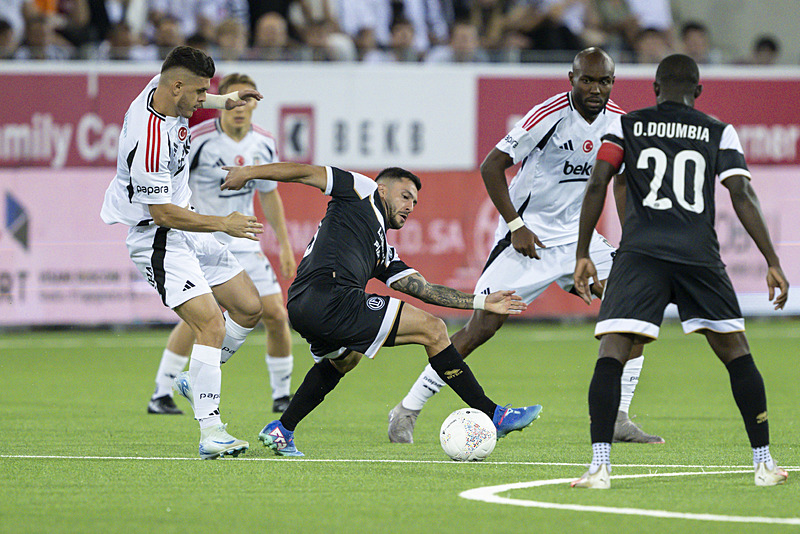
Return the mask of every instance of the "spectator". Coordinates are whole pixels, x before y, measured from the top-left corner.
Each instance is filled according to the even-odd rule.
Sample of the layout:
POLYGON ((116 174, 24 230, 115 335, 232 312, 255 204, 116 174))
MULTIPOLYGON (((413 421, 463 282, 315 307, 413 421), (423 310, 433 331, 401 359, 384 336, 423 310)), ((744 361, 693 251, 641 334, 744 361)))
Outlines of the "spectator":
POLYGON ((357 34, 363 27, 371 27, 374 31, 378 46, 382 47, 393 46, 392 29, 395 21, 399 19, 407 20, 412 26, 414 31, 414 47, 418 54, 424 53, 431 47, 431 35, 434 43, 444 43, 448 41, 448 28, 439 0, 347 0, 340 3, 339 18, 342 30, 355 40, 357 34))
POLYGON ((773 65, 777 63, 780 55, 780 46, 777 39, 768 35, 763 35, 756 39, 753 45, 751 56, 744 62, 753 65, 773 65))
POLYGON ((89 30, 90 12, 88 0, 50 0, 48 1, 34 1, 32 12, 28 17, 38 15, 45 16, 54 30, 62 37, 75 46, 80 46, 88 41, 92 35, 89 30))
POLYGON ((218 25, 216 32, 217 54, 217 59, 231 61, 245 59, 247 52, 248 35, 247 28, 238 19, 228 18, 218 25))
POLYGON ((661 33, 667 43, 671 48, 673 43, 672 39, 673 27, 672 9, 670 0, 626 0, 631 13, 636 17, 639 28, 655 30, 661 33))
POLYGON ((682 26, 681 31, 681 43, 684 53, 693 59, 699 64, 713 64, 722 63, 722 55, 720 51, 711 47, 709 31, 705 25, 696 21, 689 21, 682 26))
POLYGON ((35 14, 35 9, 33 0, 0 0, 0 17, 8 23, 12 30, 12 39, 11 43, 15 47, 20 44, 24 36, 25 30, 25 22, 26 18, 35 14))
POLYGON ((356 34, 354 38, 354 42, 356 49, 356 59, 359 61, 363 61, 366 56, 378 50, 377 45, 374 28, 370 27, 362 27, 356 34))
POLYGON ((487 50, 494 51, 501 48, 503 40, 507 13, 510 6, 510 0, 475 0, 470 6, 467 16, 471 24, 476 27, 480 41, 480 46, 487 50))
POLYGON ((633 44, 640 29, 637 19, 628 6, 625 0, 592 0, 587 3, 587 13, 585 22, 591 33, 590 43, 603 48, 616 58, 620 58, 631 54, 633 50, 633 44))
MULTIPOLYGON (((306 23, 319 18, 314 16, 314 8, 308 0, 249 0, 251 28, 253 28, 253 40, 255 40, 255 29, 258 23, 265 14, 270 13, 278 13, 286 22, 288 36, 291 41, 299 42, 303 40, 303 27, 306 23), (299 23, 295 24, 295 17, 291 16, 299 9, 300 13, 298 17, 299 23)), ((317 0, 326 3, 321 12, 331 15, 331 9, 327 0, 317 0)), ((345 0, 346 3, 352 0, 345 0)))
POLYGON ((489 58, 487 52, 480 47, 478 29, 467 21, 455 22, 451 32, 450 45, 440 45, 432 48, 425 60, 429 62, 452 62, 459 63, 482 62, 487 62, 489 58))
POLYGON ((411 22, 403 17, 398 17, 392 25, 391 36, 391 47, 387 50, 376 50, 369 53, 365 56, 363 61, 368 63, 385 62, 416 62, 420 61, 421 57, 414 45, 415 41, 414 36, 414 28, 411 22))
POLYGON ((657 64, 668 55, 672 52, 668 41, 665 37, 663 32, 654 28, 647 28, 639 32, 634 45, 634 54, 636 63, 647 64, 657 64))
POLYGON ((159 59, 156 47, 142 45, 140 37, 134 33, 126 22, 117 22, 111 26, 107 33, 106 39, 98 46, 97 53, 97 59, 145 61, 148 60, 155 60, 159 59))
POLYGON ((159 59, 164 59, 170 51, 174 48, 185 44, 186 38, 181 29, 185 25, 182 25, 180 20, 169 15, 165 15, 158 20, 155 31, 154 40, 154 45, 158 48, 157 55, 159 59))
POLYGON ((14 36, 14 32, 10 23, 4 19, 0 19, 0 60, 11 59, 16 51, 17 45, 14 36))
POLYGON ((251 59, 270 61, 288 61, 298 58, 289 39, 287 22, 278 12, 268 12, 260 17, 253 32, 253 49, 250 55, 251 59))
POLYGON ((304 29, 305 43, 305 59, 316 61, 353 61, 356 57, 356 48, 350 37, 344 34, 337 32, 335 26, 332 22, 324 20, 311 21, 304 29))
MULTIPOLYGON (((534 58, 554 61, 561 60, 562 51, 566 52, 565 57, 573 58, 574 52, 583 48, 583 42, 581 36, 584 27, 583 23, 584 7, 583 0, 518 0, 517 4, 513 7, 507 18, 506 29, 519 32, 527 36, 531 41, 531 47, 538 51, 552 51, 547 55, 537 54, 534 58)), ((532 59, 533 55, 527 58, 532 59)))
POLYGON ((15 52, 14 59, 21 59, 58 60, 71 59, 74 55, 74 47, 55 32, 51 19, 44 15, 35 15, 27 20, 24 43, 15 52))

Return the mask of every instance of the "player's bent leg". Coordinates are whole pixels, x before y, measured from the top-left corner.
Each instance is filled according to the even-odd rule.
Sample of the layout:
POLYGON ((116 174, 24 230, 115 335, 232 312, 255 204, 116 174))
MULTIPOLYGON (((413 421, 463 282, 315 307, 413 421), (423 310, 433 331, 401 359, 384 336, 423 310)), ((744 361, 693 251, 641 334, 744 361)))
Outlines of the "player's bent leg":
POLYGON ((477 348, 487 341, 501 328, 508 316, 506 315, 495 314, 484 310, 476 310, 462 329, 451 336, 451 341, 461 355, 465 358, 477 348))
POLYGON ((263 311, 262 318, 267 334, 265 361, 269 372, 273 403, 272 412, 281 413, 285 411, 291 399, 291 378, 293 367, 293 359, 288 314, 283 302, 282 294, 277 293, 269 295, 262 295, 261 299, 263 311))
POLYGON ((226 362, 243 344, 247 336, 254 328, 260 319, 262 311, 261 301, 254 284, 245 271, 240 271, 237 275, 225 282, 211 287, 216 299, 226 310, 224 314, 226 333, 222 346, 222 363, 226 362))
POLYGON ((736 403, 744 422, 746 431, 753 451, 754 481, 757 486, 771 486, 784 483, 788 477, 787 472, 777 466, 769 451, 769 425, 765 389, 762 377, 755 364, 744 332, 721 333, 704 330, 707 340, 718 357, 724 363, 729 374, 731 389, 736 403))
MULTIPOLYGON (((427 401, 435 395, 445 384, 429 363, 416 380, 403 400, 399 403, 389 412, 388 423, 388 436, 391 443, 413 443, 413 430, 418 416, 427 401)), ((465 326, 460 330, 451 336, 450 340, 458 352, 465 357, 491 337, 502 326, 507 316, 479 310, 474 312, 465 326)))
POLYGON ((212 287, 213 295, 222 307, 226 309, 231 318, 238 324, 246 328, 252 329, 257 325, 262 315, 262 306, 260 298, 254 284, 245 271, 241 271, 230 280, 212 287))
POLYGON ((488 398, 467 364, 447 337, 447 330, 443 321, 413 306, 406 304, 403 308, 397 333, 395 344, 416 343, 424 345, 429 356, 429 363, 443 381, 469 406, 484 412, 494 421, 499 437, 503 437, 511 431, 521 430, 537 419, 541 410, 540 405, 517 409, 513 409, 508 406, 502 407, 488 398))
POLYGON ((163 352, 155 378, 155 389, 148 404, 148 413, 155 414, 170 414, 179 415, 183 413, 174 402, 172 390, 174 380, 184 369, 188 363, 194 341, 194 336, 188 325, 181 320, 172 330, 168 339, 166 347, 163 352))
POLYGON ((642 353, 643 345, 639 343, 634 343, 628 360, 624 365, 621 383, 621 392, 620 403, 614 428, 614 435, 613 442, 644 443, 655 443, 659 444, 666 442, 660 436, 646 433, 633 422, 629 415, 629 409, 641 372, 644 360, 642 353))

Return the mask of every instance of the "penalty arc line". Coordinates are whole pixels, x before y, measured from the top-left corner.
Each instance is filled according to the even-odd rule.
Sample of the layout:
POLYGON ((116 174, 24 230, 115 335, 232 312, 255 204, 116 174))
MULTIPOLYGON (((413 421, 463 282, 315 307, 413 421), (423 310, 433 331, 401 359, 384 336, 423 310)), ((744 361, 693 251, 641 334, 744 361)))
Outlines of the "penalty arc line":
MULTIPOLYGON (((458 495, 466 499, 490 503, 581 512, 590 512, 678 519, 725 522, 800 525, 800 518, 785 518, 750 516, 734 516, 714 514, 702 514, 631 508, 623 508, 589 505, 565 504, 500 497, 498 493, 521 489, 551 485, 567 484, 576 479, 572 478, 542 480, 483 487, 464 491, 458 495)), ((611 476, 612 479, 630 479, 652 477, 694 476, 707 475, 752 473, 752 470, 728 470, 730 471, 662 473, 611 476)))

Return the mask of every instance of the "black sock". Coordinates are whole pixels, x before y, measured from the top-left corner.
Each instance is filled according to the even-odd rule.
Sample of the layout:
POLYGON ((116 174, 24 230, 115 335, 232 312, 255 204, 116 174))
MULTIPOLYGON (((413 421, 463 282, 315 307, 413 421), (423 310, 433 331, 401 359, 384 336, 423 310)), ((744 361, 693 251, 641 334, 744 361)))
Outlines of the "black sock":
POLYGON ((430 358, 429 363, 443 381, 454 390, 459 397, 469 406, 483 412, 492 418, 497 404, 490 400, 486 395, 462 357, 451 343, 447 348, 430 358))
POLYGON ((324 359, 313 366, 306 375, 302 383, 295 393, 288 407, 279 419, 281 423, 288 431, 294 431, 298 423, 322 402, 326 395, 336 387, 342 376, 328 360, 324 359))
POLYGON ((769 444, 769 427, 767 417, 767 410, 766 395, 763 380, 750 353, 730 361, 726 366, 729 372, 732 392, 737 405, 741 413, 752 448, 765 446, 769 444))
POLYGON ((592 443, 613 443, 614 426, 619 406, 621 391, 621 379, 624 365, 615 358, 603 357, 597 360, 588 395, 590 419, 590 430, 592 443))

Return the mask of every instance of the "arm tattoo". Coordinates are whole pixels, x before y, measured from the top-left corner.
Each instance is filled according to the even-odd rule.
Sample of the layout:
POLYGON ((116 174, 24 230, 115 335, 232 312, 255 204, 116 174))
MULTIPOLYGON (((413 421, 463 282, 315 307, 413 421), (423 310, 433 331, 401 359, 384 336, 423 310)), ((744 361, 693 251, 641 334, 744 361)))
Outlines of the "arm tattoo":
POLYGON ((419 273, 414 273, 397 281, 392 284, 392 288, 406 294, 416 297, 424 302, 450 308, 465 309, 472 309, 473 305, 474 295, 465 293, 443 285, 431 284, 424 279, 419 273))

